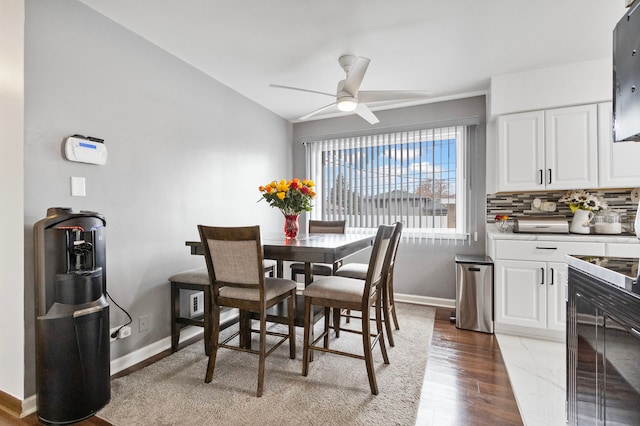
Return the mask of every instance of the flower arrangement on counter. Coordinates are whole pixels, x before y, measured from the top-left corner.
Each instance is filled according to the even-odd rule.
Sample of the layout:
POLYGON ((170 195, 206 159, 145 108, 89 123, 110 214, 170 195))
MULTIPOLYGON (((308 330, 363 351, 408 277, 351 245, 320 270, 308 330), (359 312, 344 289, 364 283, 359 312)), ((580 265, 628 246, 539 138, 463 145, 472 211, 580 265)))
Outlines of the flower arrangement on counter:
POLYGON ((591 194, 583 190, 576 190, 568 192, 558 200, 569 206, 573 214, 578 210, 585 210, 594 212, 607 209, 608 205, 600 196, 591 194))
POLYGON ((284 215, 297 215, 305 211, 311 211, 313 207, 311 203, 316 194, 313 190, 315 183, 311 180, 294 178, 290 180, 281 180, 278 182, 274 181, 264 186, 260 186, 259 190, 262 194, 262 198, 258 201, 265 200, 272 207, 280 209, 284 215))

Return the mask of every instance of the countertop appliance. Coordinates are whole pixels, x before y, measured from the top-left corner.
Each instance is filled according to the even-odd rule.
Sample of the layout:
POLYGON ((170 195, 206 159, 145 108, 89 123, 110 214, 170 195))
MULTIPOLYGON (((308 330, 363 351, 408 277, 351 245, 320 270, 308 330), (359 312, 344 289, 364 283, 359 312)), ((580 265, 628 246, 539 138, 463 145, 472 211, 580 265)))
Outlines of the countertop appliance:
POLYGON ((569 224, 567 219, 565 216, 557 215, 533 215, 529 216, 523 216, 515 217, 514 222, 514 227, 513 232, 518 233, 561 233, 565 234, 569 233, 569 224))

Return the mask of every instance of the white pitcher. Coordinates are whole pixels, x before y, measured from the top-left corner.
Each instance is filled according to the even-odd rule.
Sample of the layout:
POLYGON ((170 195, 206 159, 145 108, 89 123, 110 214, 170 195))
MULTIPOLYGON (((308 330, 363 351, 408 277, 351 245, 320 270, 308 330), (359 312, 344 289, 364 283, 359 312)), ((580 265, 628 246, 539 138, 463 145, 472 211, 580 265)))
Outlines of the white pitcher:
POLYGON ((570 227, 570 233, 590 234, 590 224, 594 217, 595 216, 593 212, 586 210, 579 209, 575 211, 570 227))

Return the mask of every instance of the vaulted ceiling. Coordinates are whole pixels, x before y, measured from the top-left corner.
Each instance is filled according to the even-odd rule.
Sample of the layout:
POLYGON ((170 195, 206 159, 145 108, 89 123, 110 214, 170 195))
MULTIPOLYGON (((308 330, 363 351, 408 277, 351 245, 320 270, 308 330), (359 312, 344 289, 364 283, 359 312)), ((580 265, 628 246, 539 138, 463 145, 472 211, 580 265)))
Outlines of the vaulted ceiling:
MULTIPOLYGON (((293 122, 305 114, 333 101, 325 95, 268 87, 273 83, 335 94, 337 82, 345 77, 337 58, 347 53, 372 59, 360 90, 429 90, 430 101, 487 92, 492 76, 570 63, 612 57, 612 29, 625 12, 625 0, 242 0, 80 0, 87 5, 282 117, 293 122)), ((313 118, 321 118, 336 115, 330 112, 313 118)))

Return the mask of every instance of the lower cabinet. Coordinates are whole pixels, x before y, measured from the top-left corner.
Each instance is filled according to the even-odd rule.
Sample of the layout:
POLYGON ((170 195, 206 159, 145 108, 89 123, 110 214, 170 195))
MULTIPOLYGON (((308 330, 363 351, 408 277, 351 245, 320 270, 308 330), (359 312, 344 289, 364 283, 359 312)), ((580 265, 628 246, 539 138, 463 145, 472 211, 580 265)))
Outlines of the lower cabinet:
POLYGON ((604 256, 606 243, 584 241, 580 236, 570 240, 554 241, 547 238, 536 240, 502 239, 490 239, 488 252, 494 261, 494 326, 496 331, 514 334, 564 341, 566 324, 567 267, 565 262, 566 254, 604 256))
POLYGON ((566 317, 565 300, 567 276, 565 263, 556 262, 527 261, 505 260, 496 260, 495 265, 495 322, 504 325, 509 325, 529 327, 548 330, 563 331, 565 327, 566 317))

